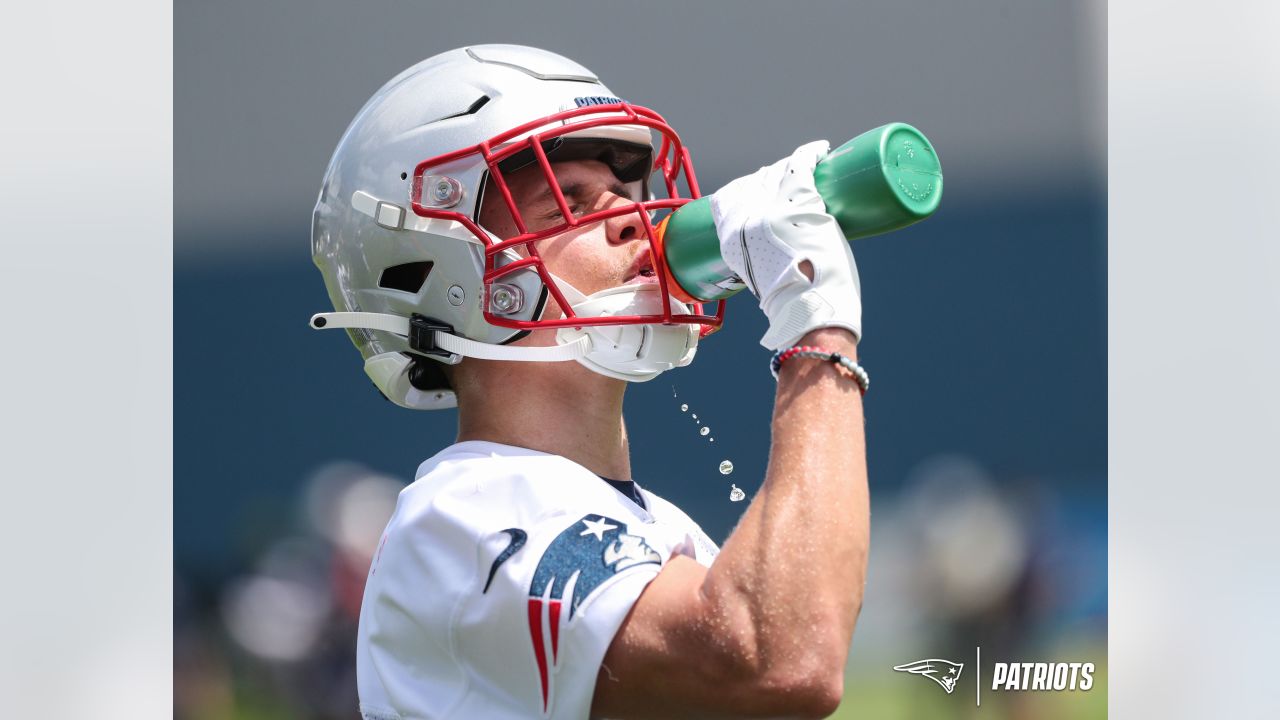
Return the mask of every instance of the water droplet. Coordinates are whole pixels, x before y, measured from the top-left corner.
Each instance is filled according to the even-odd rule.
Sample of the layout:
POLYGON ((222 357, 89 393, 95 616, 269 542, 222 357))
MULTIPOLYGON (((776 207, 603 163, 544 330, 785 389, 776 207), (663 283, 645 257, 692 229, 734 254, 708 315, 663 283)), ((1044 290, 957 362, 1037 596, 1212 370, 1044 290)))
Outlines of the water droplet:
POLYGON ((709 427, 705 426, 704 426, 699 430, 699 434, 703 436, 707 436, 710 432, 709 427))
POLYGON ((719 470, 721 474, 727 475, 733 472, 734 467, 732 462, 726 459, 721 462, 719 466, 719 470))
POLYGON ((681 407, 682 412, 687 412, 688 410, 688 405, 686 404, 682 404, 681 407))
POLYGON ((743 500, 745 497, 745 493, 739 488, 735 485, 731 485, 731 492, 729 497, 731 501, 736 502, 743 500))

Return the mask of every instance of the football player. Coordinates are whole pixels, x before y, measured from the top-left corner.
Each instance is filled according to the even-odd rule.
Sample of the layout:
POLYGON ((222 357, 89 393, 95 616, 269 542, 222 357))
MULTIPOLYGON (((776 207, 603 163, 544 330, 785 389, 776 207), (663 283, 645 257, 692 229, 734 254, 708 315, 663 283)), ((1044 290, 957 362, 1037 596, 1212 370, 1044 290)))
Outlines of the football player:
POLYGON ((312 246, 335 310, 312 317, 313 328, 345 328, 363 357, 366 374, 389 401, 411 409, 458 408, 458 441, 422 463, 386 528, 368 575, 358 635, 358 686, 364 719, 825 717, 840 703, 846 658, 863 594, 870 531, 861 402, 867 376, 855 362, 862 304, 853 255, 814 187, 812 171, 829 146, 819 141, 714 193, 710 202, 730 285, 747 285, 771 323, 761 343, 773 350, 777 391, 767 477, 721 549, 683 511, 633 482, 622 408, 626 386, 691 362, 699 342, 723 317, 685 296, 668 272, 653 222, 699 193, 688 151, 659 114, 620 99, 583 66, 553 53, 519 46, 487 45, 459 49, 424 60, 391 80, 368 101, 343 136, 327 170, 314 214, 312 246))

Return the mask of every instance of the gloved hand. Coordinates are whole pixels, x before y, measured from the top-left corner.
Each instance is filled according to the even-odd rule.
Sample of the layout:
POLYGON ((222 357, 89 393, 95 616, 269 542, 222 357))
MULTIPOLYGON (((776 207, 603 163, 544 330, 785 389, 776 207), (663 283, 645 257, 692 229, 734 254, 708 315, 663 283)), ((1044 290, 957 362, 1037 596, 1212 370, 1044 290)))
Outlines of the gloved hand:
POLYGON ((760 344, 772 350, 793 346, 807 333, 820 327, 843 327, 861 339, 861 313, 860 282, 850 246, 816 190, 813 173, 817 164, 830 150, 826 140, 804 144, 789 157, 734 181, 713 194, 710 199, 723 259, 756 296, 771 324, 760 344), (801 267, 806 260, 812 268, 812 280, 806 277, 801 267))

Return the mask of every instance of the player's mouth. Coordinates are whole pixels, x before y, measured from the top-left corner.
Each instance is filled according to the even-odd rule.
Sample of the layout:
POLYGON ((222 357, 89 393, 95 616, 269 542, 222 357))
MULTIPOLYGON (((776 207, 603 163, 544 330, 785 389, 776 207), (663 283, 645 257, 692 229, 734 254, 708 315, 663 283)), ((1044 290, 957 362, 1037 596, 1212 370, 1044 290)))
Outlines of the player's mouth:
POLYGON ((651 252, 647 250, 639 254, 629 269, 623 284, 657 283, 658 279, 654 266, 651 252))

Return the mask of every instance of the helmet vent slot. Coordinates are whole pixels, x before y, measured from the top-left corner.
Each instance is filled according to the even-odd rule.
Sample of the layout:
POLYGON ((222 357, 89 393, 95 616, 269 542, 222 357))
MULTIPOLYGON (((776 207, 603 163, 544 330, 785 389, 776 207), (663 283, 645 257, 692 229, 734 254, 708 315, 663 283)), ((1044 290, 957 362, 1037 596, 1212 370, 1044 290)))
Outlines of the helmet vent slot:
POLYGON ((439 118, 432 122, 439 122, 445 120, 472 115, 476 113, 488 103, 492 99, 487 95, 483 95, 472 103, 465 111, 460 112, 439 118))
POLYGON ((433 261, 421 261, 402 264, 386 268, 382 273, 379 282, 379 287, 416 294, 422 289, 433 266, 433 261))
POLYGON ((472 104, 463 114, 469 115, 477 113, 481 108, 489 102, 491 98, 487 95, 483 95, 474 102, 472 104))

